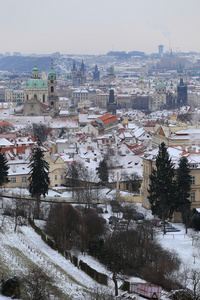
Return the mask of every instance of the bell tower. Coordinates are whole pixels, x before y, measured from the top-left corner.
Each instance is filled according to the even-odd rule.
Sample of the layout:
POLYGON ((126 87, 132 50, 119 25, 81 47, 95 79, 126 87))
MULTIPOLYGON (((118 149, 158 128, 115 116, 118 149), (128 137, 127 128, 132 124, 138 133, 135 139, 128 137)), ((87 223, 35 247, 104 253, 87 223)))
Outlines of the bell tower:
POLYGON ((50 72, 48 76, 48 104, 57 111, 59 106, 59 98, 57 92, 57 87, 56 74, 54 70, 53 64, 53 60, 51 60, 51 68, 50 72))

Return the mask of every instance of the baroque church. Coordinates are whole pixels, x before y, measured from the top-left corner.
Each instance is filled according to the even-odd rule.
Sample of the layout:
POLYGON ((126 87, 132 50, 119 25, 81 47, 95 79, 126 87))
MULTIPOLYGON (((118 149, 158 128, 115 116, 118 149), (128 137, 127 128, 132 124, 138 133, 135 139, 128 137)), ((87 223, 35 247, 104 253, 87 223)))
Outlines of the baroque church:
POLYGON ((46 115, 54 117, 58 114, 59 104, 59 98, 57 92, 57 85, 56 74, 53 65, 53 60, 51 63, 51 69, 48 75, 48 80, 47 82, 40 77, 38 69, 35 62, 31 77, 24 85, 25 102, 22 106, 15 108, 15 115, 28 116, 41 116, 46 115))

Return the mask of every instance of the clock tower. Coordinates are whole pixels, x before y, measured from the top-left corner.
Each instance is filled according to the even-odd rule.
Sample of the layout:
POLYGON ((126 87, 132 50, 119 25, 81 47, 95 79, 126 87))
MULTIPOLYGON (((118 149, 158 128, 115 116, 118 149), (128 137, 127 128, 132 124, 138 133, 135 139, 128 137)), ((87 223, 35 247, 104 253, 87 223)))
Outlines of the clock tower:
POLYGON ((53 67, 53 59, 51 62, 51 68, 50 72, 48 76, 48 102, 51 107, 56 111, 58 111, 59 105, 59 98, 57 92, 57 87, 56 74, 53 67))

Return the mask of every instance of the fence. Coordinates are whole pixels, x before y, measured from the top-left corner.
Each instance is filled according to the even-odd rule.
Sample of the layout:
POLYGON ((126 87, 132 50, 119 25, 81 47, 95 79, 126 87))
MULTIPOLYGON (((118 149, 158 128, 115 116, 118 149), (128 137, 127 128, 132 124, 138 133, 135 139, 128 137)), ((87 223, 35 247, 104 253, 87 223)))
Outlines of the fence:
POLYGON ((66 253, 53 241, 43 233, 43 231, 35 224, 33 220, 29 219, 29 223, 38 235, 40 235, 43 241, 54 250, 56 250, 62 255, 66 258, 66 254, 70 259, 70 260, 76 267, 80 267, 80 269, 86 273, 89 276, 96 281, 101 284, 106 285, 108 284, 108 276, 104 274, 100 273, 92 268, 81 260, 80 261, 78 264, 78 259, 75 255, 71 256, 70 253, 66 253))

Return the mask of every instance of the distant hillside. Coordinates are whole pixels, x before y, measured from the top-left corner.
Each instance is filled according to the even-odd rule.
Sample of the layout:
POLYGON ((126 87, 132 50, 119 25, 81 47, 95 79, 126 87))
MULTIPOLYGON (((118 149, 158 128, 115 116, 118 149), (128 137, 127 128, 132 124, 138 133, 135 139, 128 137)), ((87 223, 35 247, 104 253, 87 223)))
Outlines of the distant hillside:
MULTIPOLYGON (((17 72, 26 72, 31 73, 35 63, 35 57, 17 56, 6 56, 8 57, 4 57, 0 58, 0 71, 17 72)), ((50 71, 51 63, 51 57, 49 56, 45 57, 38 57, 36 58, 36 62, 39 72, 43 71, 50 71)))

